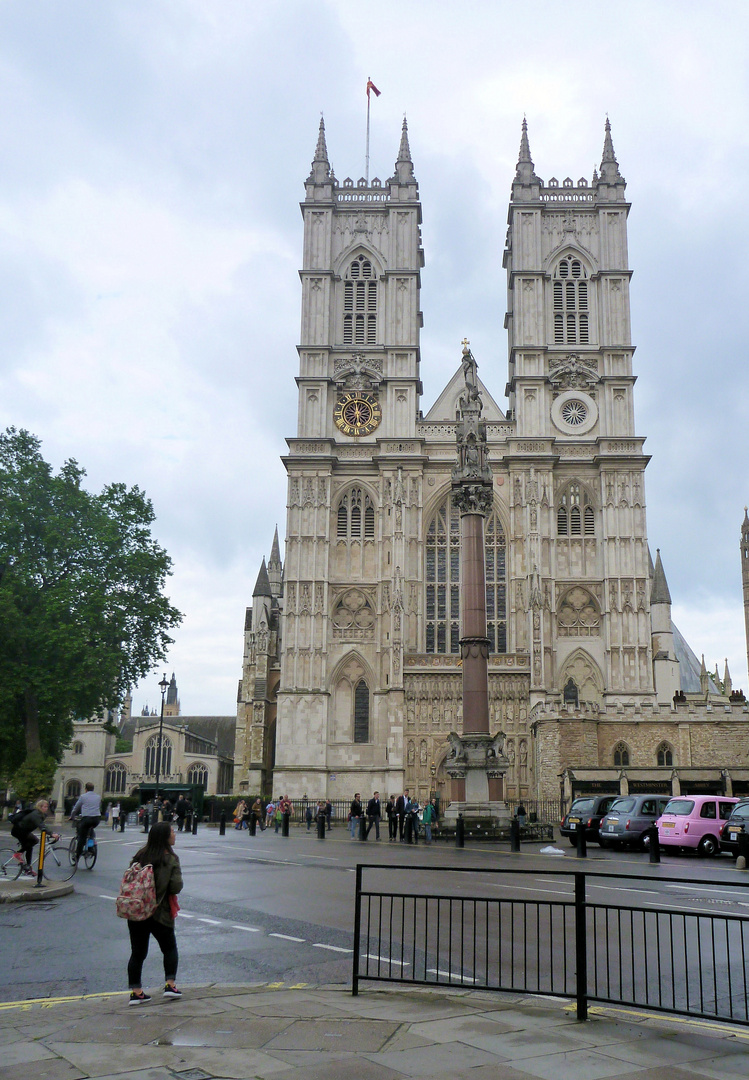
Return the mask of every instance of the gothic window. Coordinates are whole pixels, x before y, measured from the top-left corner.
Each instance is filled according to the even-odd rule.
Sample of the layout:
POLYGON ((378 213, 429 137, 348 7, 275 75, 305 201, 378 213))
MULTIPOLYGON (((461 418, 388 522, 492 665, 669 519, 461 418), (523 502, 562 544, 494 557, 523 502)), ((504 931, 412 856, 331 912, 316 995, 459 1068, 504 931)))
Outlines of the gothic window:
POLYGON ((361 679, 356 685, 354 695, 354 743, 369 743, 369 689, 365 680, 361 679))
POLYGON ((121 794, 125 792, 126 788, 126 783, 127 769, 122 763, 116 762, 111 764, 107 768, 105 778, 105 792, 113 794, 121 794))
POLYGON ((332 622, 336 637, 346 640, 368 640, 372 638, 375 619, 375 613, 371 603, 363 591, 355 588, 348 590, 340 599, 333 610, 332 622))
POLYGON ((554 272, 553 294, 554 342, 560 344, 588 343, 589 339, 588 285, 586 270, 581 261, 573 256, 569 255, 561 259, 554 272))
POLYGON ((576 482, 571 482, 559 497, 557 512, 557 536, 595 536, 595 515, 592 501, 584 487, 576 482))
POLYGON ((187 772, 187 782, 190 784, 201 785, 206 789, 208 781, 208 769, 206 765, 201 762, 196 762, 191 765, 187 772))
POLYGON ((360 254, 350 265, 344 285, 343 344, 372 345, 377 344, 377 283, 372 263, 360 254))
MULTIPOLYGON (((159 735, 154 735, 148 739, 145 749, 145 766, 144 771, 146 775, 156 776, 159 753, 159 735)), ((163 735, 162 741, 160 766, 158 772, 162 778, 171 773, 172 749, 171 739, 163 735)))
POLYGON ((339 539, 351 540, 364 538, 366 540, 375 538, 375 517, 374 506, 368 494, 360 488, 353 488, 343 495, 338 507, 336 532, 339 539))
POLYGON ((66 797, 76 799, 81 795, 82 787, 80 780, 70 780, 66 786, 66 797))
POLYGON ((79 741, 75 741, 72 746, 72 750, 74 755, 82 755, 84 750, 83 743, 79 741))
POLYGON ((668 743, 664 742, 657 748, 657 766, 673 766, 673 752, 671 747, 668 743))
POLYGON ((628 767, 630 763, 630 759, 629 750, 625 743, 621 742, 614 747, 613 756, 613 762, 615 767, 628 767))
MULTIPOLYGON (((449 495, 429 524, 426 535, 425 556, 426 560, 425 575, 426 588, 425 605, 425 648, 427 653, 458 654, 460 632, 460 516, 449 495)), ((493 512, 485 523, 485 546, 487 633, 492 651, 502 653, 507 652, 506 593, 506 546, 504 533, 498 515, 493 512)))
POLYGON ((601 615, 596 599, 587 589, 581 586, 575 586, 566 593, 558 609, 557 624, 559 636, 581 637, 600 636, 601 628, 601 615))

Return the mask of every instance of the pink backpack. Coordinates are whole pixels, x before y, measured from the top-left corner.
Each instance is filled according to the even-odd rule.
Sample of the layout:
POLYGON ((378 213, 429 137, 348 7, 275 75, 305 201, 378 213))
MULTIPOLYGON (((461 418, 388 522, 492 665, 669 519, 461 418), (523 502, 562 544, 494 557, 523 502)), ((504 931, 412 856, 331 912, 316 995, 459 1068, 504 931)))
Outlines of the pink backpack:
POLYGON ((121 918, 134 921, 144 921, 152 915, 158 906, 156 896, 153 868, 150 863, 142 867, 136 861, 125 871, 116 903, 117 915, 121 918))

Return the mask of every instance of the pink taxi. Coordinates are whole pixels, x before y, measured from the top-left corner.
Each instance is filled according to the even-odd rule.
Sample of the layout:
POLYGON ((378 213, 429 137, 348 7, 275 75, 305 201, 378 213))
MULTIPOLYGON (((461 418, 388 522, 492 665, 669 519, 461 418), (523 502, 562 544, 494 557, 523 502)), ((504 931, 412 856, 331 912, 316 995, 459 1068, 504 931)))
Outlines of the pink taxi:
POLYGON ((712 856, 720 852, 720 832, 724 823, 730 816, 734 805, 738 802, 737 798, 712 795, 685 795, 671 798, 657 822, 660 844, 669 847, 688 849, 696 849, 698 853, 712 856))

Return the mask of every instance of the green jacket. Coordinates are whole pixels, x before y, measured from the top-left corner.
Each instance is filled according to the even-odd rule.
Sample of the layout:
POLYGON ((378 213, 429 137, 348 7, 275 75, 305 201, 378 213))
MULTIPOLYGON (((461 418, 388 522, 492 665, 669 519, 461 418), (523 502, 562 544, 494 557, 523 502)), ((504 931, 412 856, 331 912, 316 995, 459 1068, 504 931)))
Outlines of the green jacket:
POLYGON ((166 926, 173 927, 174 921, 170 909, 169 896, 178 894, 183 889, 183 881, 179 859, 176 855, 169 855, 165 861, 154 869, 154 875, 156 894, 158 905, 152 917, 156 921, 166 926))
POLYGON ((432 823, 434 818, 434 809, 431 804, 427 804, 423 811, 422 820, 425 825, 432 823))

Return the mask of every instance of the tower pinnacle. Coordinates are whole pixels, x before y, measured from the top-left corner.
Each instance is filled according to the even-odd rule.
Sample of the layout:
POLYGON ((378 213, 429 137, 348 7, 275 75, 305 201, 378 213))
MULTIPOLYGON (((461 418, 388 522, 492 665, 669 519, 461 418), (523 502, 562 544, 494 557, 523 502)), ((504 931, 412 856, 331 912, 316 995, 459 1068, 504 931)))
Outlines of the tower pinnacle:
POLYGON ((415 180, 409 142, 407 122, 405 115, 404 115, 398 156, 395 165, 395 178, 398 183, 407 183, 412 182, 415 180))
POLYGON ((327 152, 324 119, 321 115, 317 143, 315 153, 311 166, 311 172, 307 182, 322 183, 330 179, 330 166, 327 152))
POLYGON ((540 184, 540 178, 535 174, 534 165, 531 156, 526 118, 524 116, 522 124, 521 141, 513 186, 513 190, 518 186, 527 187, 533 184, 540 184))
POLYGON ((611 126, 607 115, 605 126, 605 131, 604 144, 600 169, 600 182, 603 184, 624 184, 624 179, 620 172, 618 163, 615 155, 611 133, 611 126))

